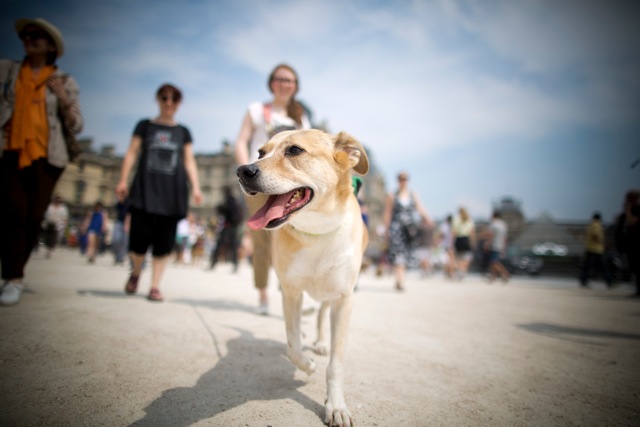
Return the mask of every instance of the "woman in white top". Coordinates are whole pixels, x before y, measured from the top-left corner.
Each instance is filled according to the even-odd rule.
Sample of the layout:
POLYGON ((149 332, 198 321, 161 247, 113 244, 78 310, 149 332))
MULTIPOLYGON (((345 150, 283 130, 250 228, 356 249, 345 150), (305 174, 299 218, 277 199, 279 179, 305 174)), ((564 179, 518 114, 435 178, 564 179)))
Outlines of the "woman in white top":
MULTIPOLYGON (((255 102, 250 104, 244 118, 235 146, 235 154, 237 165, 244 165, 258 160, 258 149, 268 141, 273 135, 284 130, 307 129, 311 128, 310 122, 302 105, 294 98, 299 89, 299 82, 297 74, 293 68, 285 64, 278 64, 269 75, 268 87, 273 96, 272 100, 268 102, 255 102)), ((271 264, 270 245, 270 233, 265 230, 250 231, 253 244, 253 254, 252 259, 254 274, 254 283, 259 292, 259 314, 268 315, 268 303, 267 288, 269 271, 271 264)), ((246 198, 250 215, 254 214, 265 202, 266 198, 258 195, 246 198)))
POLYGON ((462 279, 467 273, 471 262, 473 258, 473 248, 476 244, 476 237, 475 224, 464 207, 459 207, 458 214, 453 218, 452 229, 454 237, 454 247, 456 258, 456 270, 459 279, 462 279))

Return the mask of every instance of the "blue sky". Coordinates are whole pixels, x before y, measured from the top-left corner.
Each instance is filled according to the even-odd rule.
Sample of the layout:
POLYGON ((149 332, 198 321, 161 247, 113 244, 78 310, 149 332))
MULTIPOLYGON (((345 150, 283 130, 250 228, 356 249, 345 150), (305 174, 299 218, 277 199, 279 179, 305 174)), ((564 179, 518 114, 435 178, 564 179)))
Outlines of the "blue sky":
POLYGON ((625 190, 640 186, 640 167, 629 167, 640 155, 640 4, 636 1, 549 0, 535 1, 365 1, 316 0, 155 1, 146 0, 97 2, 93 0, 31 1, 5 1, 0 22, 0 57, 21 58, 23 49, 13 30, 13 22, 19 17, 43 17, 55 23, 64 34, 66 53, 58 64, 77 78, 81 89, 81 103, 86 120, 83 136, 92 136, 97 144, 115 144, 119 153, 124 153, 137 120, 157 114, 153 93, 166 80, 182 87, 185 99, 177 118, 191 129, 197 152, 219 152, 223 140, 235 141, 248 102, 269 99, 265 77, 276 63, 289 62, 300 74, 299 98, 313 110, 315 121, 325 121, 332 132, 348 131, 369 148, 391 191, 398 171, 406 170, 427 209, 437 220, 464 204, 476 218, 488 218, 493 204, 507 194, 521 202, 526 218, 533 219, 544 212, 560 220, 586 220, 597 209, 609 223, 620 209, 625 190))

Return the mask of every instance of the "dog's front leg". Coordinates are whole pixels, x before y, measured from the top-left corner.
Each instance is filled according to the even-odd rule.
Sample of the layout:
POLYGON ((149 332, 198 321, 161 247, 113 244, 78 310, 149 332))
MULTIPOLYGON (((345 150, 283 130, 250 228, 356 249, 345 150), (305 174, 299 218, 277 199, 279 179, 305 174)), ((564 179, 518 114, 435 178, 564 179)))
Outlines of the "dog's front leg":
POLYGON ((329 303, 325 301, 321 305, 318 311, 317 322, 317 338, 314 344, 314 351, 318 354, 325 356, 329 353, 329 343, 326 337, 325 325, 327 317, 326 314, 330 307, 329 303))
POLYGON ((326 372, 327 392, 327 397, 325 409, 325 422, 331 426, 350 427, 353 425, 350 413, 348 409, 344 398, 343 387, 344 378, 343 367, 344 357, 346 349, 352 306, 352 298, 350 294, 349 296, 344 296, 339 300, 333 303, 331 309, 331 346, 330 361, 326 372))
POLYGON ((295 366, 310 375, 316 370, 316 365, 314 361, 306 357, 302 351, 300 322, 301 322, 302 292, 286 292, 283 285, 283 308, 288 344, 288 349, 287 353, 288 357, 295 366))

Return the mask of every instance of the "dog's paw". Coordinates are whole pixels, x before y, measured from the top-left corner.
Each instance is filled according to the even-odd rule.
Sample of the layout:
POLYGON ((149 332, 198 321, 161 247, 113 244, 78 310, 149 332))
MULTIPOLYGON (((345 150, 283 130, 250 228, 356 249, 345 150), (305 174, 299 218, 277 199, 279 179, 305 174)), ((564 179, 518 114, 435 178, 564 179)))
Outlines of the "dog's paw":
POLYGON ((329 351, 329 345, 324 341, 318 341, 314 343, 314 347, 313 349, 315 353, 324 356, 328 355, 329 351))
POLYGON ((354 426, 354 421, 349 411, 345 405, 341 405, 341 407, 334 407, 328 400, 325 409, 325 423, 332 427, 350 427, 354 426))
POLYGON ((314 360, 307 357, 301 353, 295 353, 290 351, 288 353, 288 357, 295 366, 309 375, 313 374, 316 369, 316 364, 314 360))

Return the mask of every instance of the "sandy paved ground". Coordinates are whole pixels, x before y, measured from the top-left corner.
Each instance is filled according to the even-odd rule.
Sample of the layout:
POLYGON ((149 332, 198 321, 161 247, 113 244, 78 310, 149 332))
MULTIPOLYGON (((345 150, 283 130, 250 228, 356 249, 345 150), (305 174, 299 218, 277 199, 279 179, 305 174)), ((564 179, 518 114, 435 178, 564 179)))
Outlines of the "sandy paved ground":
MULTIPOLYGON (((272 316, 266 317, 253 314, 257 293, 252 289, 250 268, 246 265, 234 276, 229 265, 220 265, 214 273, 199 267, 169 267, 164 283, 165 304, 149 303, 142 293, 148 289, 148 274, 141 280, 141 296, 127 297, 121 291, 128 272, 123 267, 112 267, 110 257, 100 257, 96 265, 89 265, 74 252, 57 252, 50 261, 35 253, 27 273, 30 290, 17 307, 0 308, 2 335, 0 342, 0 426, 322 426, 325 358, 314 355, 320 369, 310 377, 294 369, 285 356, 285 334, 277 286, 271 286, 272 316)), ((640 426, 640 300, 627 298, 632 288, 580 290, 569 280, 515 278, 508 286, 487 284, 478 277, 469 277, 462 283, 448 282, 439 277, 423 279, 413 274, 403 295, 392 292, 392 277, 379 278, 364 273, 357 292, 346 365, 346 399, 359 426, 640 426)), ((305 344, 311 345, 314 335, 314 318, 304 317, 305 344)))

